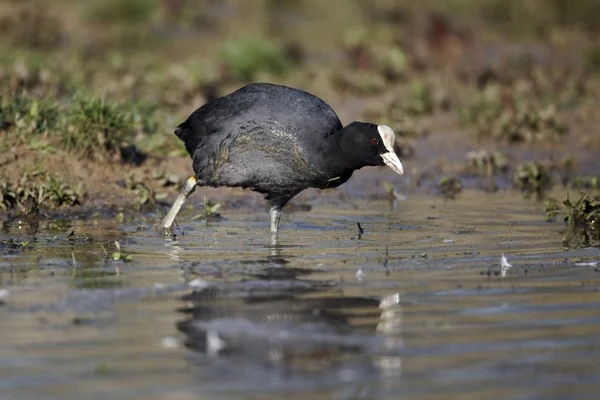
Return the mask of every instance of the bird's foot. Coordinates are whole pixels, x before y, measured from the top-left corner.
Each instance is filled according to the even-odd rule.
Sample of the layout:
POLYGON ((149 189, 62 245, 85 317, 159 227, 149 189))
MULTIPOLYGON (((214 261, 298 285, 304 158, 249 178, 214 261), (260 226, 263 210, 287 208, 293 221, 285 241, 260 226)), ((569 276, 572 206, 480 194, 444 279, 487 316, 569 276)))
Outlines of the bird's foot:
POLYGON ((162 238, 169 240, 175 240, 176 236, 173 231, 172 227, 164 228, 166 227, 159 227, 158 229, 162 238))

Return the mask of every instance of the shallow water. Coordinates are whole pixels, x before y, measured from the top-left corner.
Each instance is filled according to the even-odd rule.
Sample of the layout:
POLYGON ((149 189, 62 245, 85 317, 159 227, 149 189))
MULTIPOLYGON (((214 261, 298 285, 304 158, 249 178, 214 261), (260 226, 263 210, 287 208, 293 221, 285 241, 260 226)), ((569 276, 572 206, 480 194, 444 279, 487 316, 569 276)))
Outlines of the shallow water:
POLYGON ((0 308, 0 399, 281 399, 367 399, 596 398, 600 388, 600 279, 594 261, 600 259, 599 249, 566 249, 562 242, 562 223, 545 221, 541 205, 511 193, 464 192, 456 202, 423 195, 398 203, 376 200, 315 201, 311 211, 284 212, 279 249, 268 248, 267 211, 222 207, 223 219, 185 222, 194 212, 186 209, 175 241, 164 240, 151 229, 158 214, 128 213, 120 224, 111 213, 83 219, 33 223, 5 222, 0 237, 0 289, 8 290, 0 308), (133 254, 133 262, 113 261, 114 239, 119 238, 123 255, 133 254), (500 258, 503 252, 513 266, 501 277, 500 258), (365 231, 359 235, 357 221, 365 231))

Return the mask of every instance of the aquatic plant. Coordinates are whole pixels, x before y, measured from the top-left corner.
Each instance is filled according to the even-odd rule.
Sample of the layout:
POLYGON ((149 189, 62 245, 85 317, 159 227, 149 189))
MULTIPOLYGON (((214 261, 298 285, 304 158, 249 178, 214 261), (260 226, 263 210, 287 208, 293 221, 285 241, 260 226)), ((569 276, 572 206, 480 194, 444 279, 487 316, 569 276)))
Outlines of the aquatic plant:
POLYGON ((548 167, 537 161, 530 161, 522 164, 518 166, 513 176, 513 187, 522 192, 527 196, 534 194, 540 196, 544 190, 548 188, 552 183, 548 167))
POLYGON ((215 203, 209 199, 205 195, 204 200, 204 217, 205 219, 209 217, 218 216, 217 211, 221 208, 221 204, 219 203, 215 203))
POLYGON ((600 247, 600 195, 593 195, 590 193, 581 193, 581 197, 573 203, 568 196, 562 203, 555 201, 547 203, 546 212, 549 217, 555 217, 560 214, 564 214, 564 220, 568 230, 564 240, 566 246, 585 247, 589 246, 600 247))
POLYGON ((567 131, 567 127, 558 116, 556 104, 551 104, 547 106, 542 106, 539 100, 525 97, 509 98, 502 98, 498 87, 490 87, 476 97, 473 101, 458 110, 458 119, 464 124, 474 126, 477 136, 512 142, 525 142, 559 140, 567 131))
POLYGON ((451 199, 456 198, 457 194, 462 191, 462 184, 458 178, 454 177, 442 177, 438 182, 438 187, 440 191, 444 198, 451 199))
POLYGON ((222 205, 211 200, 206 196, 204 196, 204 205, 202 214, 195 215, 190 219, 195 220, 202 220, 207 221, 214 218, 218 219, 221 215, 217 212, 221 207, 222 205))
MULTIPOLYGON (((115 261, 118 261, 129 262, 133 261, 133 255, 130 253, 125 253, 123 252, 121 243, 117 240, 115 240, 114 243, 116 250, 116 251, 111 254, 111 258, 115 261)), ((104 248, 103 246, 106 255, 108 254, 104 248)))
POLYGON ((594 176, 575 176, 570 182, 570 187, 578 189, 600 189, 600 183, 598 177, 594 176))
POLYGON ((508 160, 504 154, 498 151, 492 151, 481 149, 482 150, 467 152, 466 157, 471 165, 477 172, 482 172, 489 177, 493 176, 500 172, 506 172, 508 168, 508 160))

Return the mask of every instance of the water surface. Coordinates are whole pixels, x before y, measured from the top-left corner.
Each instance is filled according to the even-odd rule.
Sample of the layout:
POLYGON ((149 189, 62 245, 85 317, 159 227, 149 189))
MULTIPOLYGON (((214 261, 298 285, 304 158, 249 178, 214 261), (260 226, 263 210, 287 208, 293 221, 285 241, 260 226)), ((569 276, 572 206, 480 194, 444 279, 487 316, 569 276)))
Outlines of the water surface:
POLYGON ((283 215, 279 248, 269 248, 267 210, 223 206, 220 219, 190 220, 198 211, 184 210, 175 241, 164 240, 152 229, 157 213, 126 213, 124 222, 117 222, 113 211, 86 217, 32 221, 5 221, 0 236, 0 288, 6 296, 0 309, 0 399, 281 399, 321 398, 326 399, 533 399, 596 398, 600 388, 598 361, 600 354, 600 281, 596 261, 600 259, 599 249, 568 249, 563 246, 561 221, 546 221, 539 204, 513 193, 486 194, 479 191, 462 193, 458 202, 419 194, 401 202, 361 199, 314 201, 310 210, 298 204, 283 215), (132 254, 132 262, 114 261, 116 238, 122 245, 122 257, 132 254), (500 262, 502 253, 513 266, 502 276, 500 262))

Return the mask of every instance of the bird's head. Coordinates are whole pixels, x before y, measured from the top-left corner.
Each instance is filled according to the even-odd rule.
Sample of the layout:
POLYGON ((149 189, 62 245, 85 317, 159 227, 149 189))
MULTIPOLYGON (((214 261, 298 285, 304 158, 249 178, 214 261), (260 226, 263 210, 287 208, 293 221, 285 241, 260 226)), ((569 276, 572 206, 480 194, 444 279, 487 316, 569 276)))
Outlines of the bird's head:
POLYGON ((349 156, 364 164, 360 166, 372 166, 387 165, 395 172, 401 175, 404 173, 403 166, 400 160, 394 150, 395 135, 392 129, 385 125, 377 125, 368 123, 354 122, 344 128, 340 140, 340 146, 343 152, 349 156))

